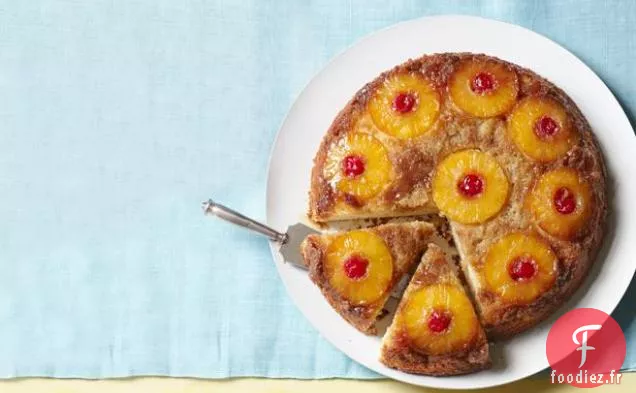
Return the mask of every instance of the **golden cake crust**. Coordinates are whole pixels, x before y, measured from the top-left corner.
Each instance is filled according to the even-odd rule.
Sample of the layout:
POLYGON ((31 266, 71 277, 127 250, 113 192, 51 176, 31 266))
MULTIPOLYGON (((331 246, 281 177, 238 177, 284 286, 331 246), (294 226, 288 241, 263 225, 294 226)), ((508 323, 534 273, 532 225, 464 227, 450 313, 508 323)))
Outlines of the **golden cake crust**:
POLYGON ((432 196, 431 181, 436 165, 450 153, 465 149, 479 149, 493 155, 505 170, 511 186, 507 203, 497 215, 484 223, 473 225, 450 222, 455 242, 460 252, 462 268, 476 300, 480 317, 489 335, 493 337, 508 337, 534 326, 556 310, 581 284, 600 247, 607 213, 606 177, 602 155, 589 125, 572 100, 556 86, 529 70, 493 57, 467 53, 445 53, 426 56, 406 62, 381 75, 358 91, 344 109, 338 114, 324 138, 315 159, 311 177, 309 217, 317 223, 355 218, 412 215, 437 211, 432 196), (495 62, 516 73, 519 87, 517 100, 533 96, 553 99, 565 108, 577 136, 575 143, 562 157, 548 163, 533 161, 520 152, 507 132, 507 118, 510 112, 490 118, 479 118, 466 114, 455 105, 447 93, 449 78, 460 63, 471 59, 495 62), (483 262, 489 246, 504 235, 513 231, 523 232, 539 237, 549 244, 558 258, 557 276, 554 285, 530 304, 509 304, 485 287, 482 276, 483 262), (368 113, 369 100, 388 78, 405 72, 423 76, 440 92, 441 108, 437 120, 425 134, 404 142, 388 136, 375 126, 368 113), (361 129, 379 139, 386 147, 392 166, 391 182, 377 195, 365 202, 350 195, 343 195, 324 177, 324 168, 332 145, 355 129, 361 129), (542 174, 558 168, 574 168, 591 187, 591 210, 585 226, 568 240, 559 239, 538 227, 524 203, 529 192, 542 174))
MULTIPOLYGON (((484 332, 479 326, 477 333, 471 341, 465 344, 461 350, 445 354, 431 355, 418 350, 411 345, 403 327, 398 324, 395 318, 383 340, 380 358, 381 362, 389 367, 411 373, 440 376, 459 375, 479 371, 490 367, 489 346, 484 332)), ((405 301, 411 292, 423 286, 445 283, 461 286, 451 266, 452 262, 437 245, 431 244, 426 252, 407 289, 397 312, 399 314, 404 307, 405 301)))
POLYGON ((362 230, 371 232, 377 235, 384 241, 391 253, 394 265, 393 274, 387 293, 377 301, 370 304, 358 305, 353 304, 331 287, 325 273, 326 250, 330 243, 338 234, 314 235, 308 236, 301 245, 301 252, 303 256, 304 262, 309 269, 309 275, 311 279, 320 289, 332 307, 346 320, 352 325, 365 334, 373 335, 377 333, 375 324, 392 290, 402 277, 412 269, 419 260, 431 238, 435 233, 435 227, 428 222, 415 222, 387 224, 362 230))

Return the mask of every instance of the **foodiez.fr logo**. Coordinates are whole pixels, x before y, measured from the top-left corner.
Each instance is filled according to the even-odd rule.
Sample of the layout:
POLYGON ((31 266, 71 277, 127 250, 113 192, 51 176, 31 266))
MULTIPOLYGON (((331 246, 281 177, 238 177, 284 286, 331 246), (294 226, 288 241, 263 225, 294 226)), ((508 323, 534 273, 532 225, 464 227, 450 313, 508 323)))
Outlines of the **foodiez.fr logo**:
POLYGON ((551 375, 551 383, 566 383, 579 387, 595 387, 604 384, 620 384, 621 374, 617 372, 622 366, 626 353, 626 344, 624 335, 618 323, 609 315, 599 310, 590 308, 582 308, 570 311, 557 320, 550 330, 546 344, 546 354, 552 370, 551 375))

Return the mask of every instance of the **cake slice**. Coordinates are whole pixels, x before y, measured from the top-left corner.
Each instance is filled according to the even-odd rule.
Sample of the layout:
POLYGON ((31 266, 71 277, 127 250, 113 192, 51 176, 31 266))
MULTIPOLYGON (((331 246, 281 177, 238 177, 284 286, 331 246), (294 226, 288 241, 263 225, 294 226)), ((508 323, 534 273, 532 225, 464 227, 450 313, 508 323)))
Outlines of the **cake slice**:
POLYGON ((439 376, 466 374, 490 367, 489 349, 485 334, 480 324, 471 302, 457 276, 449 258, 437 245, 431 244, 411 280, 399 305, 392 323, 383 339, 380 360, 386 366, 410 373, 439 376))
POLYGON ((308 236, 301 245, 301 251, 311 279, 320 289, 330 304, 343 318, 360 331, 367 334, 377 334, 376 321, 391 293, 402 277, 413 269, 421 257, 435 231, 435 227, 429 223, 416 221, 405 223, 392 223, 369 228, 331 234, 315 235, 308 236))

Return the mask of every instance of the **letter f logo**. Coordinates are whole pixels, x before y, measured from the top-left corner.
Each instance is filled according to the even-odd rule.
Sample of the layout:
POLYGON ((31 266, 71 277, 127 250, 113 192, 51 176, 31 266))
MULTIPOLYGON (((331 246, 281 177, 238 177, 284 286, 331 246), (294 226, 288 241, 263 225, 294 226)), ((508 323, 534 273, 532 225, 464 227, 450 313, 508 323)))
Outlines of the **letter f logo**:
POLYGON ((578 368, 581 368, 585 364, 586 360, 586 352, 589 350, 593 350, 597 349, 591 346, 587 346, 588 331, 593 330, 600 330, 602 326, 597 324, 595 325, 588 325, 582 326, 575 330, 572 336, 572 339, 574 343, 581 346, 575 349, 578 351, 581 351, 581 362, 578 368), (577 336, 582 331, 582 338, 581 342, 578 341, 577 336))

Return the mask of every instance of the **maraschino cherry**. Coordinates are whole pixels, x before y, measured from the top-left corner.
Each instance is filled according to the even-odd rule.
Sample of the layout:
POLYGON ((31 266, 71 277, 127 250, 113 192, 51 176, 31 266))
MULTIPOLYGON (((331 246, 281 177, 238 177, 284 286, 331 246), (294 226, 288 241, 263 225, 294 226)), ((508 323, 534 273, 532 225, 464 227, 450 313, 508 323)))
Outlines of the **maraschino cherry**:
POLYGON ((361 156, 355 155, 348 155, 343 159, 342 164, 342 170, 345 176, 349 178, 353 178, 359 176, 363 174, 365 170, 365 164, 364 160, 361 156))
POLYGON ((440 333, 448 329, 451 322, 451 317, 448 313, 435 310, 430 315, 428 319, 428 326, 430 330, 436 333, 440 333))
POLYGON ((408 113, 414 110, 417 100, 415 96, 410 93, 405 93, 403 92, 396 95, 394 99, 392 106, 395 111, 399 113, 404 114, 408 113))
POLYGON ((482 193, 484 189, 484 182, 481 176, 477 174, 467 174, 458 182, 457 186, 460 193, 469 198, 474 197, 482 193))
POLYGON ((346 275, 351 279, 356 280, 360 279, 366 275, 369 263, 367 259, 359 255, 352 255, 346 260, 343 266, 346 275))
POLYGON ((495 89, 496 82, 494 76, 489 73, 483 72, 479 72, 473 79, 471 85, 471 89, 474 93, 479 94, 484 94, 489 92, 495 89))
POLYGON ((516 281, 527 280, 533 277, 536 273, 536 264, 532 258, 528 257, 521 257, 514 260, 509 266, 509 274, 512 279, 516 281))

